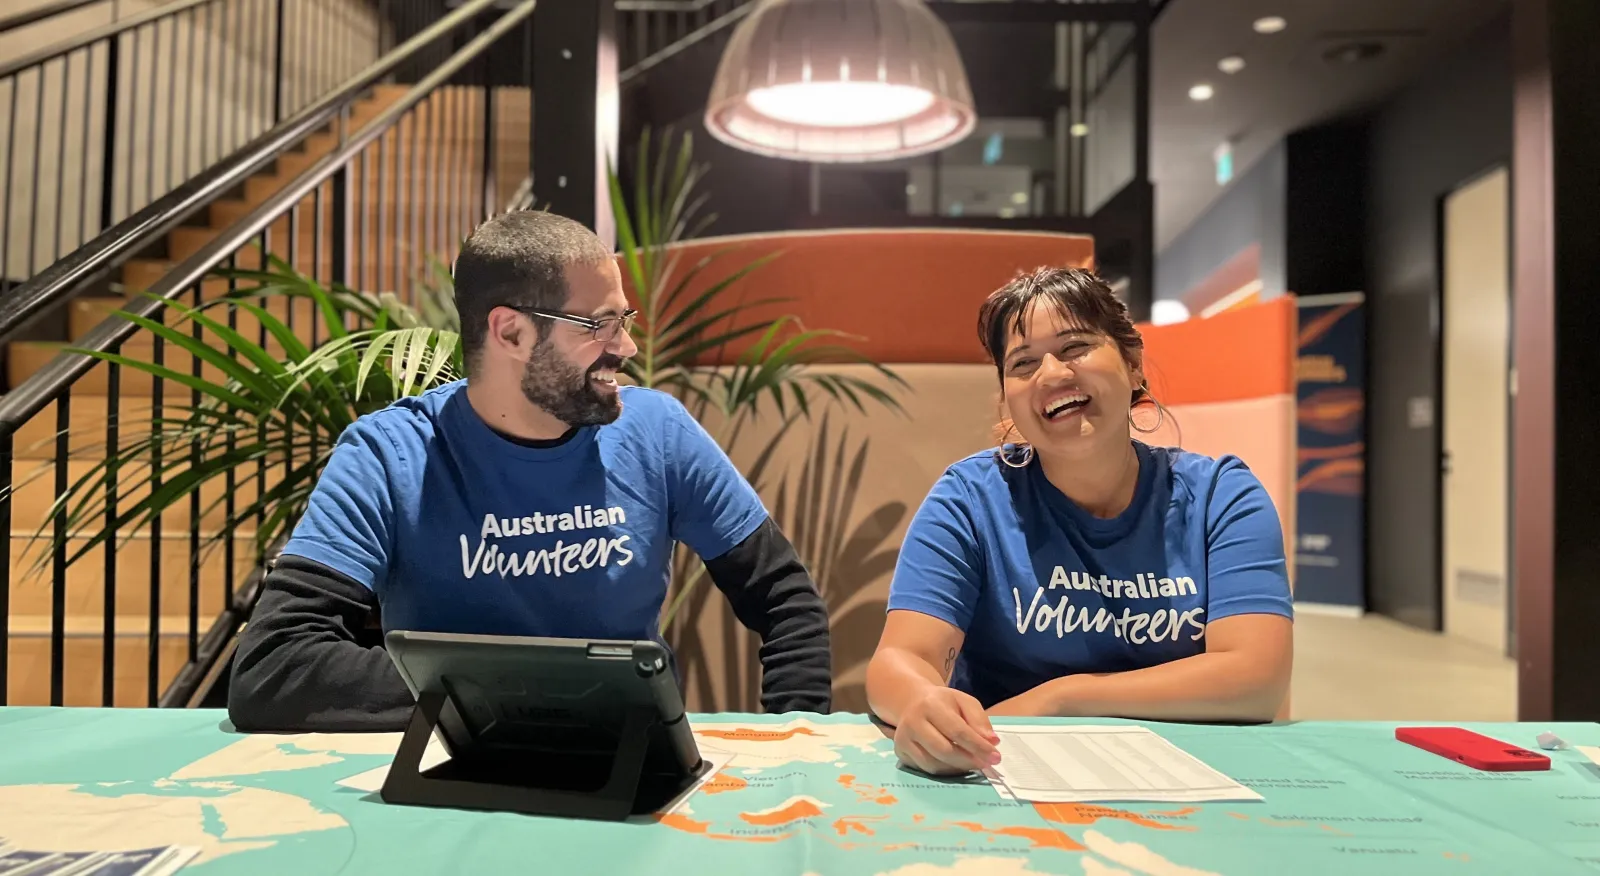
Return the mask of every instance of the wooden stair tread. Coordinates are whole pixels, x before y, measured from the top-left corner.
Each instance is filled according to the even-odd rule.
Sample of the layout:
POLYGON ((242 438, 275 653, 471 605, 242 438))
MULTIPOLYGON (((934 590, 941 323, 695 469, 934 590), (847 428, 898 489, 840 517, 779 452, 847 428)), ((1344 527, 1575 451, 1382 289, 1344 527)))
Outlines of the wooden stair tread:
MULTIPOLYGON (((26 615, 12 614, 9 619, 10 635, 14 637, 38 637, 49 636, 53 630, 52 619, 49 615, 26 615)), ((65 615, 64 634, 70 636, 102 635, 104 631, 104 615, 76 615, 65 615)), ((147 635, 149 630, 149 615, 121 614, 114 616, 113 634, 119 637, 147 635)), ((160 615, 158 630, 161 636, 187 635, 189 623, 187 614, 164 614, 160 615)), ((201 614, 198 626, 198 635, 203 636, 215 618, 201 614)))

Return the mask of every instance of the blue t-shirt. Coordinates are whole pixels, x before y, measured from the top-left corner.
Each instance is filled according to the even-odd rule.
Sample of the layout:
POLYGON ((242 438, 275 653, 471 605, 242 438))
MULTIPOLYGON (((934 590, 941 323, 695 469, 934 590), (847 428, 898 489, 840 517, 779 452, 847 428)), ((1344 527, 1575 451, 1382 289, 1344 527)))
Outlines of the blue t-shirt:
POLYGON ((965 631, 964 643, 950 683, 989 707, 1052 679, 1071 674, 1129 671, 1202 653, 1207 623, 1238 614, 1264 613, 1293 617, 1280 522, 1267 492, 1241 460, 1231 456, 1216 458, 1134 442, 1141 471, 1130 507, 1113 519, 1098 519, 1077 506, 1049 482, 1036 461, 1021 470, 1008 467, 989 449, 948 467, 910 523, 893 578, 888 608, 913 610, 945 621, 965 631))
POLYGON ((339 439, 285 552, 328 565, 377 593, 385 629, 488 634, 659 640, 657 621, 667 588, 674 541, 685 543, 704 559, 715 559, 751 535, 768 515, 758 496, 721 449, 675 398, 658 391, 621 387, 622 413, 611 425, 585 427, 556 447, 521 446, 491 431, 469 404, 465 382, 454 382, 358 419, 339 439))

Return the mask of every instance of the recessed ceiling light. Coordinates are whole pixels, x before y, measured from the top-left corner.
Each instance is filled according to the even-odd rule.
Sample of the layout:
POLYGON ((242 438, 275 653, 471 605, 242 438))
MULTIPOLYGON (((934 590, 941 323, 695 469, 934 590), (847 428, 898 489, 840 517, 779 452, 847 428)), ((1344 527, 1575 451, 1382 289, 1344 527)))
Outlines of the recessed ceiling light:
POLYGON ((1244 69, 1246 65, 1245 61, 1241 56, 1227 56, 1218 62, 1218 69, 1225 74, 1232 75, 1237 73, 1244 69))
POLYGON ((1257 33, 1264 34, 1274 34, 1283 31, 1287 25, 1285 19, 1279 16, 1268 16, 1257 19, 1253 23, 1253 28, 1257 33))
POLYGON ((1190 88, 1188 94, 1191 100, 1198 101, 1203 101, 1208 100, 1214 96, 1214 90, 1211 85, 1204 83, 1194 85, 1190 88))
POLYGON ((1089 134, 1089 125, 1080 122, 1072 124, 1069 129, 1070 136, 1082 138, 1089 134))

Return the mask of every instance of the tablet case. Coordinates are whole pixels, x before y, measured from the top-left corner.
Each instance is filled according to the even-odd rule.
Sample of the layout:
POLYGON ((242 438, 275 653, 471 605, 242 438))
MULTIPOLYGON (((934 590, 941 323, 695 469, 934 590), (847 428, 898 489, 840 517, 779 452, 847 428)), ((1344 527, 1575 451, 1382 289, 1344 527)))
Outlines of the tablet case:
POLYGON ((382 800, 397 804, 521 812, 531 814, 613 820, 656 811, 700 778, 707 766, 699 754, 665 648, 656 642, 488 636, 392 631, 385 646, 418 701, 381 791, 382 800), (419 769, 423 752, 436 731, 452 759, 425 772, 419 769))

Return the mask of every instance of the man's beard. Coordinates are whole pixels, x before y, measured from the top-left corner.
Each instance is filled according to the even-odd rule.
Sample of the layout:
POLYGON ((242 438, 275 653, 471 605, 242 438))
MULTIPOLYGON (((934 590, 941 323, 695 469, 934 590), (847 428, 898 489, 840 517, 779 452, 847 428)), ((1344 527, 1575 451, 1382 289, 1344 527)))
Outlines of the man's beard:
POLYGON ((566 424, 575 427, 609 424, 620 416, 622 406, 619 394, 614 390, 602 392, 589 377, 592 373, 603 368, 620 369, 624 360, 611 354, 604 355, 585 371, 563 359, 549 342, 541 342, 533 350, 521 380, 521 389, 529 401, 566 424))

